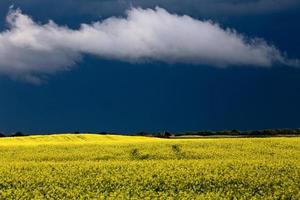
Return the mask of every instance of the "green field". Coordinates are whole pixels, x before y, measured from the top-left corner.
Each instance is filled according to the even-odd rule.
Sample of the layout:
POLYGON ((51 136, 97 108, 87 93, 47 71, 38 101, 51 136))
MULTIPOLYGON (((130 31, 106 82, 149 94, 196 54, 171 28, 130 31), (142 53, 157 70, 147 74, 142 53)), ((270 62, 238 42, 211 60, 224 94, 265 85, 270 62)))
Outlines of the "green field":
POLYGON ((300 137, 282 138, 228 138, 194 139, 164 139, 144 137, 100 135, 84 135, 61 135, 6 138, 0 139, 0 199, 131 199, 253 199, 300 199, 300 137))

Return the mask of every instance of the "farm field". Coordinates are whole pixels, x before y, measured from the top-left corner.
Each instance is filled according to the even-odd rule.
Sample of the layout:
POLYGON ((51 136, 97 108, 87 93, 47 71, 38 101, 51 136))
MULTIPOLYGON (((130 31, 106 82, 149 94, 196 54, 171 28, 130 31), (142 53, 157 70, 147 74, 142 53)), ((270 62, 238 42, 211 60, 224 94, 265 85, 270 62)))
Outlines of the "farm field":
POLYGON ((296 199, 300 199, 300 137, 260 138, 216 138, 194 139, 165 139, 146 137, 78 134, 78 135, 65 134, 61 135, 38 136, 7 138, 0 138, 0 199, 296 199))

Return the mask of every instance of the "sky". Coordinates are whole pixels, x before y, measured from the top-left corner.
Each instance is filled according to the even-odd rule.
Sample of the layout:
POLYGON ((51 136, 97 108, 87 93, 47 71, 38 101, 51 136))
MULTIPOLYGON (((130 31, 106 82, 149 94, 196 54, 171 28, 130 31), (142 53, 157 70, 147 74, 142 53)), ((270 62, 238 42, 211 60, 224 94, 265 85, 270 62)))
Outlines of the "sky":
POLYGON ((135 133, 142 131, 150 132, 167 130, 174 132, 205 130, 229 130, 233 129, 248 130, 274 128, 299 128, 300 96, 300 0, 162 0, 66 0, 61 2, 50 0, 25 0, 21 1, 0 0, 0 132, 9 133, 20 131, 33 134, 72 132, 103 132, 135 133))

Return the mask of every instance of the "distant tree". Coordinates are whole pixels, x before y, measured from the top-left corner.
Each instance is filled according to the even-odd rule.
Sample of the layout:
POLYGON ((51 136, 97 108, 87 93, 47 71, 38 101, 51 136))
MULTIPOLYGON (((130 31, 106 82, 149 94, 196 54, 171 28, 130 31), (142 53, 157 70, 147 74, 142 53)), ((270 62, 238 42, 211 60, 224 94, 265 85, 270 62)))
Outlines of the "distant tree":
POLYGON ((291 134, 291 130, 289 129, 282 129, 280 133, 281 134, 286 135, 291 134))
POLYGON ((228 130, 225 130, 221 131, 216 132, 215 136, 216 135, 231 135, 232 134, 231 131, 228 130))
POLYGON ((145 132, 139 132, 135 134, 138 136, 150 136, 152 134, 145 132))
POLYGON ((108 133, 106 132, 99 132, 96 134, 103 135, 108 135, 108 133))
POLYGON ((78 131, 74 131, 74 134, 80 134, 80 132, 78 131))
POLYGON ((261 134, 266 135, 276 135, 277 133, 277 131, 272 129, 265 129, 267 130, 263 130, 262 129, 261 134))
POLYGON ((201 134, 199 135, 208 136, 215 135, 216 133, 212 131, 209 130, 200 132, 201 134))
POLYGON ((300 134, 300 129, 298 128, 294 130, 295 135, 296 134, 300 134))
POLYGON ((261 133, 262 132, 256 130, 254 131, 249 132, 249 135, 260 135, 261 133))
POLYGON ((0 137, 7 137, 2 133, 0 133, 0 137))
POLYGON ((240 131, 236 130, 233 130, 229 133, 232 135, 240 135, 241 134, 240 131))
POLYGON ((165 138, 170 138, 172 135, 173 134, 167 131, 163 131, 162 133, 161 131, 160 137, 165 138))
POLYGON ((191 131, 187 131, 182 134, 179 135, 197 135, 198 133, 199 132, 191 131))
POLYGON ((26 135, 19 131, 17 132, 16 133, 11 136, 13 137, 21 137, 26 135))

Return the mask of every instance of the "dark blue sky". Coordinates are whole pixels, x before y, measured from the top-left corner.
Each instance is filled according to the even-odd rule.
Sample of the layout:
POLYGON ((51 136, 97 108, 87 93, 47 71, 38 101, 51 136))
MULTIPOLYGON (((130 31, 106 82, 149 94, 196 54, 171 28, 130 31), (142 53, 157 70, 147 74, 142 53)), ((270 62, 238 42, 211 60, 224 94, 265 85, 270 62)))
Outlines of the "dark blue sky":
MULTIPOLYGON (((166 64, 162 62, 152 62, 133 64, 116 60, 104 59, 89 55, 84 55, 83 60, 77 63, 74 69, 48 76, 46 81, 40 85, 36 85, 22 81, 12 79, 4 75, 0 75, 0 132, 13 132, 18 130, 30 133, 42 133, 76 131, 109 131, 127 133, 142 131, 150 131, 169 130, 174 132, 195 130, 248 129, 283 128, 299 128, 300 98, 300 68, 287 66, 278 64, 270 68, 251 66, 230 66, 226 68, 213 67, 208 65, 166 64)), ((166 3, 160 6, 173 13, 186 14, 199 19, 211 19, 218 22, 223 27, 234 28, 237 32, 250 37, 259 37, 271 43, 292 58, 300 58, 300 4, 291 0, 291 5, 284 5, 282 9, 275 7, 271 9, 268 4, 269 0, 256 9, 252 4, 246 9, 238 3, 239 7, 219 6, 209 5, 207 9, 196 9, 192 0, 180 8, 166 3)), ((81 23, 86 23, 115 15, 122 15, 129 3, 114 1, 103 1, 97 5, 94 1, 67 1, 58 4, 51 1, 44 1, 28 0, 21 3, 15 3, 15 7, 21 8, 23 12, 43 23, 50 19, 61 25, 67 25, 73 28, 78 28, 81 23), (115 10, 115 5, 120 5, 115 10)), ((12 1, 5 1, 0 2, 0 26, 2 30, 7 28, 5 17, 12 1)), ((142 4, 138 1, 132 1, 144 7, 154 7, 158 2, 152 1, 142 4)))

